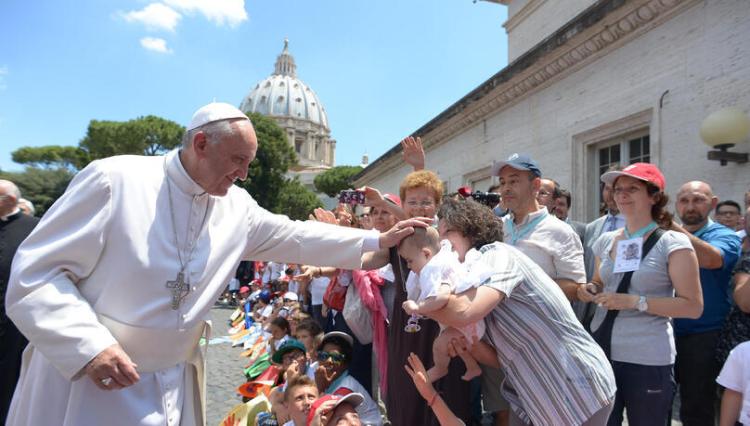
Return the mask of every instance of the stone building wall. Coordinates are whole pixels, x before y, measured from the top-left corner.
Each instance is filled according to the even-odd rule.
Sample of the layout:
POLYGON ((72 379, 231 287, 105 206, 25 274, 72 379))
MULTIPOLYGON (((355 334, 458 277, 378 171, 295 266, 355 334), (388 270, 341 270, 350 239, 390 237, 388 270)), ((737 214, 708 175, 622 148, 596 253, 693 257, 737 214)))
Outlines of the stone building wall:
MULTIPOLYGON (((672 197, 680 184, 693 178, 710 182, 719 198, 740 200, 743 193, 750 188, 750 164, 731 164, 721 167, 718 162, 705 159, 709 148, 701 142, 698 132, 702 120, 711 112, 727 106, 738 106, 748 112, 750 107, 750 2, 739 0, 688 1, 679 13, 559 78, 486 115, 453 135, 433 144, 429 142, 448 126, 467 120, 472 111, 467 108, 466 117, 452 118, 424 135, 427 147, 427 167, 438 172, 452 192, 465 183, 482 182, 478 189, 486 190, 491 160, 504 158, 514 152, 526 152, 539 162, 542 171, 573 192, 572 218, 579 220, 591 220, 596 214, 598 175, 593 157, 595 145, 622 135, 644 133, 651 138, 651 162, 657 164, 665 174, 668 192, 672 197)), ((365 171, 357 183, 365 183, 389 192, 397 190, 399 182, 408 171, 402 164, 399 153, 365 171)), ((733 150, 749 153, 750 143, 737 145, 733 150)))

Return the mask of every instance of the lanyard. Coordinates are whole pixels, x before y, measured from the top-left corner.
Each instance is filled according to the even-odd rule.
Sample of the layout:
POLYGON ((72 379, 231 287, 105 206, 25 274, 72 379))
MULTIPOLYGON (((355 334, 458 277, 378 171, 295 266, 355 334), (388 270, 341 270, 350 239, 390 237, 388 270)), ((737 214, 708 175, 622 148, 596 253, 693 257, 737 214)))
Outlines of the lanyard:
POLYGON ((647 233, 657 228, 657 223, 653 221, 646 226, 638 230, 631 234, 628 230, 627 225, 624 229, 625 238, 630 239, 634 238, 643 237, 647 233))
POLYGON ((702 239, 703 234, 705 234, 710 226, 713 225, 714 222, 709 218, 706 224, 698 230, 693 233, 694 236, 702 239))
POLYGON ((544 208, 541 214, 526 224, 527 225, 520 226, 517 231, 512 217, 508 222, 508 229, 510 236, 510 244, 515 246, 517 242, 528 234, 543 220, 547 217, 548 213, 546 208, 544 208))

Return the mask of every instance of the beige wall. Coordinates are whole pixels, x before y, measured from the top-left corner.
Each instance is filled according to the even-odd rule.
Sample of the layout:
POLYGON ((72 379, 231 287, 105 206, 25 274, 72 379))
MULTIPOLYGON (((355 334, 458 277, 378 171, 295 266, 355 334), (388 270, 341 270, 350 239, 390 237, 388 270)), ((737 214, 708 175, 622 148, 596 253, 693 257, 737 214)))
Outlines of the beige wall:
POLYGON ((503 24, 508 35, 508 62, 510 63, 537 44, 542 41, 571 20, 581 12, 596 2, 596 0, 512 0, 508 6, 508 20, 503 24))
MULTIPOLYGON (((585 143, 642 125, 648 126, 651 139, 652 160, 665 174, 668 192, 673 195, 680 184, 693 178, 709 181, 719 197, 739 200, 750 185, 750 164, 720 166, 718 162, 706 160, 707 148, 697 135, 700 124, 707 114, 723 107, 735 105, 750 112, 750 9, 745 1, 712 0, 701 2, 594 62, 456 135, 427 152, 427 167, 437 172, 453 191, 490 164, 493 159, 503 158, 514 152, 527 152, 538 161, 544 173, 572 190, 574 199, 572 215, 577 220, 594 218, 594 194, 598 180, 585 143), (658 100, 667 90, 661 110, 658 100)), ((377 178, 370 175, 368 184, 389 192, 397 192, 398 184, 409 169, 400 165, 395 169, 379 171, 377 178)), ((733 149, 740 152, 750 152, 750 144, 746 142, 733 149)))

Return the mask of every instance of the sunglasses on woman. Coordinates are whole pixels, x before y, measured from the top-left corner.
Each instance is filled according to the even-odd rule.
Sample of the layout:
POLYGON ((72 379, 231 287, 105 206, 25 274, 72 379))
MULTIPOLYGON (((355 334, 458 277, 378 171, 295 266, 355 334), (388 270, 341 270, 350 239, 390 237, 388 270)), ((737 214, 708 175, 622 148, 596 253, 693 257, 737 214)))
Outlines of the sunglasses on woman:
POLYGON ((343 363, 346 359, 345 355, 338 353, 334 352, 330 352, 318 351, 317 355, 319 362, 324 362, 330 359, 335 363, 343 363))

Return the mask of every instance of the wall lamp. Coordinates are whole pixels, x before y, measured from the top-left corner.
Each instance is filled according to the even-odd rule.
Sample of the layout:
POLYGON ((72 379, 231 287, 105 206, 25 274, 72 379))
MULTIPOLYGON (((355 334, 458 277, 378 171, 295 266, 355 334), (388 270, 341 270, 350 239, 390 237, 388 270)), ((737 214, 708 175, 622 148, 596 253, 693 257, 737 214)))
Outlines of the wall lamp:
POLYGON ((734 146, 735 144, 744 142, 750 133, 750 119, 744 111, 735 107, 729 107, 714 112, 706 117, 701 125, 700 132, 700 136, 705 144, 715 149, 708 152, 706 157, 710 160, 720 161, 721 166, 725 166, 729 162, 744 163, 748 162, 748 153, 729 152, 728 149, 734 146))

